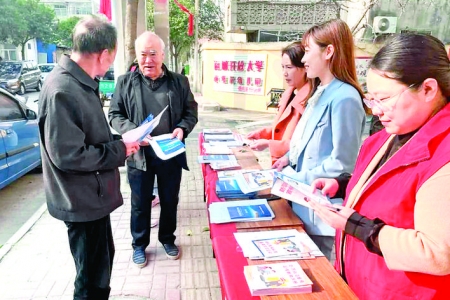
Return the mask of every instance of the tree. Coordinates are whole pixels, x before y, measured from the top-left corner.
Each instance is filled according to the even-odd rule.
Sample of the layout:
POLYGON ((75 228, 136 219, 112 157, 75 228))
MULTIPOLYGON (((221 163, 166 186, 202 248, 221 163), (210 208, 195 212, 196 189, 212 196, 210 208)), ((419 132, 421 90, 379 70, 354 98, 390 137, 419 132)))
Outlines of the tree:
MULTIPOLYGON (((172 64, 177 71, 182 55, 187 57, 194 43, 194 39, 192 36, 188 36, 188 15, 180 10, 173 0, 167 0, 170 1, 169 21, 170 27, 169 50, 174 62, 172 64)), ((222 13, 217 5, 211 0, 200 0, 200 20, 195 20, 194 26, 199 26, 199 38, 215 39, 222 40, 224 29, 222 13)), ((154 7, 153 0, 148 0, 147 5, 147 25, 149 30, 154 30, 154 24, 153 11, 154 7)), ((194 0, 178 0, 178 2, 185 6, 190 11, 194 13, 194 0)))
POLYGON ((136 35, 137 29, 137 24, 138 6, 139 0, 127 0, 126 6, 125 29, 125 64, 128 68, 135 59, 135 50, 134 43, 137 37, 136 35))
POLYGON ((72 48, 72 33, 75 26, 81 18, 77 16, 73 16, 59 21, 58 21, 55 32, 54 33, 54 41, 56 45, 65 47, 70 48, 72 48))
POLYGON ((18 21, 19 19, 19 14, 16 6, 15 5, 11 5, 11 0, 0 0, 0 5, 2 13, 2 15, 0 19, 0 41, 7 42, 10 34, 11 32, 11 25, 18 21))
POLYGON ((2 8, 2 14, 6 12, 12 12, 14 18, 8 17, 8 23, 6 27, 1 26, 0 35, 1 40, 21 47, 22 59, 25 59, 25 47, 27 42, 35 38, 42 40, 44 42, 52 42, 55 23, 55 13, 51 8, 39 2, 39 0, 0 0, 1 1, 6 2, 2 8))

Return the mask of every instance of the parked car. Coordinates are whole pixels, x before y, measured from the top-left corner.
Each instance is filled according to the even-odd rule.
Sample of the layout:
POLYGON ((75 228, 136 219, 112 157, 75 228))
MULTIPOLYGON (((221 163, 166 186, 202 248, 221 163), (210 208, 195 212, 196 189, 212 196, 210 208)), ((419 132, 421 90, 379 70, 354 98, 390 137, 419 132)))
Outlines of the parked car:
POLYGON ((44 64, 38 64, 38 68, 40 69, 41 73, 40 77, 42 82, 44 82, 47 76, 53 69, 57 64, 51 63, 48 63, 44 64))
POLYGON ((31 89, 35 89, 38 91, 40 91, 42 87, 41 72, 36 63, 29 61, 2 61, 0 64, 0 87, 14 94, 17 93, 21 95, 25 94, 27 90, 31 89))
POLYGON ((11 183, 30 171, 41 166, 40 143, 37 116, 37 112, 19 100, 13 95, 6 91, 0 88, 0 189, 11 183))

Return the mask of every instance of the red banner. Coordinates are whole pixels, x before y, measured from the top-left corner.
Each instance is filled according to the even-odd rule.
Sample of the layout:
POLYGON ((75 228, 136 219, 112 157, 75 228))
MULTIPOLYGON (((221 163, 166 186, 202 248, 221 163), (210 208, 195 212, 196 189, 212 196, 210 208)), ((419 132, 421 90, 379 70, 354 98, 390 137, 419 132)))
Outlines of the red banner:
POLYGON ((193 35, 194 19, 194 15, 184 6, 176 0, 174 0, 175 4, 184 12, 188 14, 189 17, 188 22, 188 35, 191 36, 193 35))
POLYGON ((107 17, 110 22, 112 18, 111 9, 111 0, 100 0, 100 8, 99 12, 103 14, 107 17))

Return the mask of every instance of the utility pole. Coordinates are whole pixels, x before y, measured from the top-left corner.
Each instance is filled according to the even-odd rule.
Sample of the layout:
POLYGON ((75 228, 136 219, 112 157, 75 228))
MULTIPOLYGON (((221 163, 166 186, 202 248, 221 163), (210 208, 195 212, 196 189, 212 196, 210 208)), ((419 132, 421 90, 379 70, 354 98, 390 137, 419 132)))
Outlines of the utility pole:
POLYGON ((195 0, 195 16, 194 21, 195 19, 194 36, 195 41, 194 48, 194 66, 192 74, 193 74, 193 86, 194 92, 199 92, 199 79, 201 78, 199 72, 199 43, 198 39, 199 27, 200 12, 199 11, 199 0, 195 0))

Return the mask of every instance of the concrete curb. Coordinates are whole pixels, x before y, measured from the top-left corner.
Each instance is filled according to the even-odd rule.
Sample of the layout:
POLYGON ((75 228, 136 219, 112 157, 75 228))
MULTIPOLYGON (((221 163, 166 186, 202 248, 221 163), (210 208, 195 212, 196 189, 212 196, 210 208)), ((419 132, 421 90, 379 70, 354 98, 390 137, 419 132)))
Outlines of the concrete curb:
POLYGON ((0 248, 0 262, 3 258, 12 248, 33 226, 41 217, 43 214, 47 209, 47 205, 45 202, 28 220, 27 222, 23 224, 17 232, 0 248))

